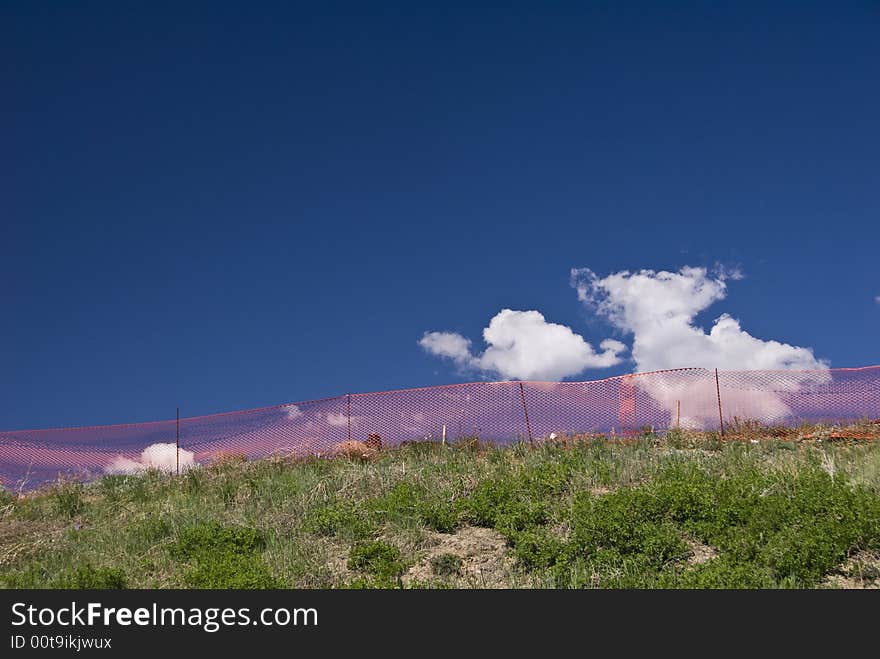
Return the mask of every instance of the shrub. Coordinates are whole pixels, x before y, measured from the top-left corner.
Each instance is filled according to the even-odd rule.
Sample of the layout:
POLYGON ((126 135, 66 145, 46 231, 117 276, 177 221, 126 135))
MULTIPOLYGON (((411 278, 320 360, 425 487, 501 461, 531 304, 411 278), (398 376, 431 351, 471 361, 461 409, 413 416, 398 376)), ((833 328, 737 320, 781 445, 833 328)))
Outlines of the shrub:
POLYGON ((462 517, 471 524, 496 529, 512 543, 519 533, 527 529, 545 524, 549 517, 549 494, 555 487, 545 482, 540 475, 531 474, 521 477, 512 473, 481 482, 467 498, 461 502, 462 517))
POLYGON ((503 473, 496 477, 482 481, 461 504, 464 518, 472 524, 496 529, 512 541, 516 534, 527 529, 545 524, 550 517, 552 507, 570 487, 572 474, 579 469, 584 469, 583 454, 550 447, 542 449, 555 456, 553 461, 503 473))
POLYGON ((620 555, 640 555, 651 566, 658 569, 670 561, 687 555, 687 547, 674 525, 662 515, 656 499, 642 488, 620 490, 599 498, 577 497, 572 514, 571 553, 588 557, 601 549, 608 550, 620 555))
POLYGON ((265 537, 256 529, 245 527, 226 527, 214 522, 188 527, 184 529, 179 533, 177 541, 172 550, 172 554, 179 558, 202 558, 226 554, 243 555, 250 555, 260 552, 265 546, 265 537))
POLYGON ((373 541, 355 545, 351 550, 348 562, 349 569, 369 573, 380 579, 392 580, 401 576, 407 567, 402 560, 400 550, 394 546, 382 541, 373 541))
POLYGON ((364 512, 348 502, 338 501, 326 505, 313 511, 307 515, 304 526, 307 531, 323 536, 332 537, 340 537, 351 540, 362 539, 374 535, 375 529, 364 512))
POLYGON ((280 587, 280 583, 272 576, 260 555, 265 546, 265 539, 262 533, 255 529, 246 527, 226 527, 215 522, 201 524, 183 529, 178 535, 177 540, 171 550, 172 556, 192 562, 184 574, 184 581, 189 587, 210 589, 233 588, 251 589, 280 587))
POLYGON ((450 533, 456 530, 460 524, 460 515, 457 507, 453 504, 446 500, 431 500, 423 503, 419 512, 422 522, 428 527, 440 533, 450 533))
POLYGON ((341 588, 346 589, 360 590, 365 589, 399 589, 403 586, 399 579, 392 579, 363 576, 354 579, 349 582, 342 585, 341 588))
POLYGON ((407 482, 402 482, 396 484, 382 496, 370 501, 368 505, 370 516, 380 523, 418 517, 421 503, 426 497, 426 491, 423 487, 407 482))
POLYGON ((55 585, 52 581, 53 576, 42 561, 32 560, 16 570, 0 570, 0 587, 10 589, 32 589, 52 587, 55 585))
POLYGON ((89 562, 61 574, 58 579, 56 587, 71 589, 124 589, 126 585, 124 570, 104 567, 95 569, 89 562))
POLYGON ((463 562, 459 556, 451 553, 443 553, 431 558, 430 562, 433 574, 437 576, 452 576, 461 574, 463 562))
POLYGON ((417 521, 438 532, 448 533, 456 529, 460 523, 460 515, 458 509, 442 494, 431 494, 425 487, 406 482, 397 484, 384 495, 369 502, 367 506, 371 519, 377 523, 417 521))
POLYGON ((184 581, 189 587, 204 589, 265 589, 278 588, 282 586, 271 574, 263 562, 252 557, 228 553, 215 556, 208 560, 200 560, 184 574, 184 581))
POLYGON ((721 556, 701 565, 688 568, 682 571, 671 571, 661 576, 655 586, 659 587, 685 589, 742 589, 773 588, 777 585, 770 570, 760 565, 752 563, 739 563, 728 556, 721 556))
POLYGON ((566 552, 567 548, 566 543, 544 528, 532 528, 514 535, 512 541, 514 549, 513 553, 519 564, 528 569, 545 569, 567 560, 566 552))

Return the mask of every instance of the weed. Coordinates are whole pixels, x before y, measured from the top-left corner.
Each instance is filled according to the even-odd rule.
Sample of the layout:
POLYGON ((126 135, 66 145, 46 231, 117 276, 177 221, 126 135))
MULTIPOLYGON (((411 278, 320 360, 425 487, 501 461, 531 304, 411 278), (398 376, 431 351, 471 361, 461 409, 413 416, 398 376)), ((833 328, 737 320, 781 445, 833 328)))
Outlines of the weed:
POLYGON ((183 491, 187 494, 192 495, 199 494, 203 489, 205 482, 204 472, 199 469, 189 469, 182 477, 181 482, 183 491))
POLYGON ((73 518, 80 514, 85 508, 85 501, 83 495, 83 485, 80 483, 64 483, 55 488, 52 494, 54 512, 59 516, 73 518))
POLYGON ((538 527, 518 533, 513 538, 514 555, 520 565, 530 570, 551 568, 558 563, 566 560, 566 543, 546 528, 538 527))
POLYGON ((392 579, 363 576, 354 579, 344 584, 342 588, 346 589, 361 590, 390 589, 398 589, 402 587, 402 582, 398 579, 392 579))
POLYGON ((225 527, 215 522, 201 524, 183 529, 178 535, 177 540, 170 552, 176 558, 190 561, 191 565, 184 574, 184 582, 190 587, 208 589, 245 588, 250 589, 279 587, 280 583, 272 576, 260 555, 265 546, 265 537, 256 529, 244 527, 225 527))
POLYGON ((254 554, 262 550, 265 546, 265 539, 261 533, 255 529, 244 527, 225 527, 216 522, 200 524, 183 529, 178 535, 177 540, 171 551, 173 556, 184 559, 197 558, 225 553, 244 555, 254 554))
POLYGON ((739 563, 728 556, 722 556, 701 565, 687 568, 682 571, 671 570, 661 576, 656 583, 656 587, 686 589, 715 589, 774 588, 776 584, 771 571, 765 567, 751 563, 739 563))
POLYGON ((432 571, 434 575, 443 577, 460 575, 462 569, 463 561, 458 555, 450 553, 444 553, 432 557, 430 561, 432 571))
POLYGON ((67 589, 126 589, 126 581, 124 572, 120 569, 104 567, 95 569, 89 562, 72 569, 67 570, 58 577, 55 587, 67 589))
POLYGON ((541 524, 547 519, 547 505, 545 501, 531 496, 533 488, 521 484, 514 475, 508 474, 502 477, 482 481, 462 504, 463 513, 467 520, 474 525, 495 528, 506 534, 522 530, 528 527, 541 524))
POLYGON ((374 541, 356 544, 351 550, 348 562, 349 569, 368 573, 381 580, 391 580, 398 579, 406 569, 406 565, 401 559, 401 553, 398 548, 383 541, 374 541))
POLYGON ((439 532, 449 533, 460 525, 460 513, 444 494, 433 495, 423 486, 407 482, 397 483, 387 494, 369 502, 368 507, 371 517, 376 524, 392 523, 403 524, 417 522, 439 532))
POLYGON ((338 537, 348 540, 357 540, 373 536, 376 531, 375 527, 361 509, 355 507, 351 502, 343 501, 336 501, 314 510, 307 517, 304 523, 304 528, 308 531, 321 536, 338 537))
POLYGON ((188 587, 203 589, 269 589, 282 587, 281 583, 272 576, 265 564, 260 561, 230 554, 224 554, 213 558, 209 561, 200 561, 193 567, 185 572, 184 581, 188 587))
POLYGON ((455 505, 446 499, 437 499, 425 502, 420 506, 419 514, 423 523, 429 528, 437 532, 444 533, 451 533, 459 527, 461 522, 459 511, 455 505))

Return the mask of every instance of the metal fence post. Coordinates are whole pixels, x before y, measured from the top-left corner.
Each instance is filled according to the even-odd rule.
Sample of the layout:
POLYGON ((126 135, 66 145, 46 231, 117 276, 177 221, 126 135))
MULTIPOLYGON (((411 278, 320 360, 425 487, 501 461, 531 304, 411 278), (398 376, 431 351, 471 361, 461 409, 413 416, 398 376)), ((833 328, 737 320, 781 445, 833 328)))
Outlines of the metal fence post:
POLYGON ((720 389, 718 369, 716 367, 715 371, 716 391, 718 404, 720 427, 721 437, 724 438, 724 425, 723 418, 722 405, 720 393, 720 389))
POLYGON ((351 394, 347 394, 347 421, 348 441, 351 441, 351 394))
POLYGON ((533 447, 534 443, 532 433, 530 425, 524 393, 524 387, 522 381, 519 381, 519 387, 521 396, 521 400, 526 424, 529 440, 530 443, 533 447))

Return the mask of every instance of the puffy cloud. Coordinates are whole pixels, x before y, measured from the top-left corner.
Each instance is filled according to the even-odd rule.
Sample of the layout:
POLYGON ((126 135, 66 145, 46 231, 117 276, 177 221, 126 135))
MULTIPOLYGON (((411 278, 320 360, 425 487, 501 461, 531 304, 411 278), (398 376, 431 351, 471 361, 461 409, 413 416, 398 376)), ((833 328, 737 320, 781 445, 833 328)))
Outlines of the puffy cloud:
POLYGON ((327 422, 329 425, 338 427, 347 426, 349 422, 349 419, 347 415, 339 413, 329 413, 326 418, 327 422))
POLYGON ((456 333, 434 331, 425 333, 419 343, 427 352, 440 357, 448 358, 460 364, 468 364, 473 358, 470 351, 471 341, 456 333))
MULTIPOLYGON (((698 315, 726 297, 728 283, 744 278, 739 269, 684 267, 675 272, 647 270, 615 272, 602 278, 589 269, 572 269, 571 279, 581 301, 625 335, 632 336, 631 356, 637 372, 698 367, 709 369, 761 371, 744 378, 733 374, 720 376, 726 417, 758 418, 766 422, 787 420, 792 414, 786 402, 791 394, 830 380, 826 361, 817 358, 811 349, 750 335, 733 316, 722 312, 707 330, 695 324, 698 315), (771 371, 789 371, 783 379, 771 371)), ((619 363, 627 346, 610 338, 600 343, 600 353, 567 326, 550 323, 539 312, 504 309, 493 318, 482 334, 488 347, 481 353, 475 353, 468 338, 449 332, 427 332, 419 343, 428 353, 451 360, 461 367, 475 369, 513 379, 558 380, 578 374, 588 368, 607 367, 619 363)), ((705 427, 718 423, 714 376, 709 371, 684 373, 680 371, 633 379, 633 385, 648 394, 672 415, 681 403, 682 424, 705 427)), ((622 402, 621 415, 627 407, 632 402, 622 402)))
MULTIPOLYGON (((771 373, 750 374, 748 385, 740 385, 735 378, 723 377, 722 390, 726 417, 755 418, 767 422, 780 422, 790 417, 790 410, 783 400, 783 394, 798 391, 807 384, 828 381, 827 363, 815 357, 811 349, 754 337, 742 328, 739 321, 724 312, 717 318, 708 332, 693 323, 696 315, 726 297, 727 281, 742 279, 740 271, 721 271, 711 274, 704 268, 684 267, 677 272, 643 270, 636 272, 622 271, 601 278, 589 269, 572 269, 572 284, 577 290, 579 299, 618 328, 633 337, 632 357, 639 372, 691 367, 717 368, 723 370, 808 370, 782 380, 771 373)), ((683 426, 706 427, 716 423, 714 378, 709 376, 692 381, 684 380, 678 373, 668 373, 634 381, 671 414, 681 402, 683 426)))
POLYGON ((519 311, 503 308, 490 322, 483 332, 483 337, 488 346, 482 354, 472 354, 469 340, 459 334, 444 332, 426 332, 419 343, 428 353, 450 359, 461 366, 499 375, 506 379, 529 380, 557 380, 576 375, 588 368, 604 368, 620 363, 620 354, 627 348, 620 342, 608 338, 600 343, 601 352, 596 352, 591 345, 567 326, 548 322, 539 311, 519 311))
POLYGON ((758 339, 743 330, 738 320, 725 313, 718 317, 709 331, 694 325, 695 316, 726 296, 726 280, 743 278, 738 271, 710 274, 705 268, 683 267, 677 272, 643 270, 636 272, 622 271, 600 278, 589 269, 572 269, 572 281, 580 299, 621 330, 633 335, 632 356, 638 372, 693 366, 739 370, 766 369, 821 369, 828 366, 825 362, 816 358, 810 348, 799 347, 773 340, 758 339))
MULTIPOLYGON (((169 473, 177 471, 178 459, 178 450, 175 443, 157 443, 149 446, 143 450, 139 460, 135 460, 119 455, 104 469, 107 474, 133 474, 140 473, 148 469, 155 469, 169 473)), ((180 448, 179 453, 179 465, 181 472, 198 466, 194 459, 194 453, 180 448)))

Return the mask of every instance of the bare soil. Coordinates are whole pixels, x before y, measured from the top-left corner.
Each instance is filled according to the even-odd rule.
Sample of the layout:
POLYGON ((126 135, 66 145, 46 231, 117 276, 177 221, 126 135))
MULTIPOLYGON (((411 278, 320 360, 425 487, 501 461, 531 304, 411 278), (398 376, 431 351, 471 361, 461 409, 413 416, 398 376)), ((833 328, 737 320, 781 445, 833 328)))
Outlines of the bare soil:
POLYGON ((510 587, 513 561, 506 553, 506 542, 503 536, 493 529, 474 527, 463 527, 453 534, 433 533, 428 542, 431 546, 421 554, 418 561, 403 577, 404 584, 408 585, 413 582, 427 582, 436 581, 437 577, 432 570, 431 559, 442 554, 452 554, 458 556, 462 562, 460 574, 445 581, 458 587, 481 588, 503 588, 510 587))
POLYGON ((880 553, 863 551, 853 556, 833 573, 827 576, 822 582, 822 586, 830 588, 859 589, 880 589, 880 553))
POLYGON ((701 565, 717 557, 718 553, 715 548, 691 537, 685 537, 684 539, 691 551, 687 561, 690 565, 701 565))

